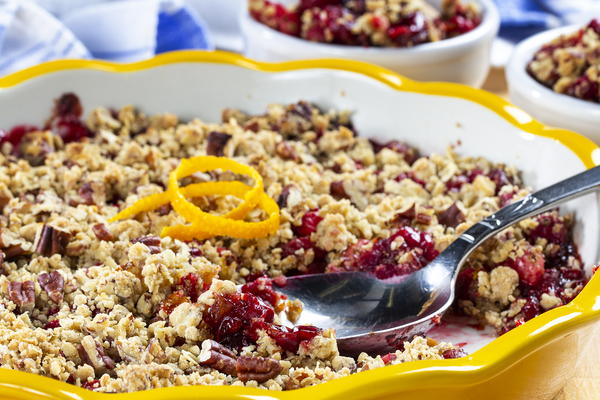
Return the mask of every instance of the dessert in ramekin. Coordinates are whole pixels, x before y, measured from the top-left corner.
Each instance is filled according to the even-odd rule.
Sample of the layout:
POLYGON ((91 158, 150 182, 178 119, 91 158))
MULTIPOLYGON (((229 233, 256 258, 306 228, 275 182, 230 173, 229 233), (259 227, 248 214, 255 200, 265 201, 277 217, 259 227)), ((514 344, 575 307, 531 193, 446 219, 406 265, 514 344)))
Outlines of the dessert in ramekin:
POLYGON ((490 48, 499 26, 499 15, 492 0, 474 0, 469 8, 456 1, 430 1, 431 5, 422 1, 396 2, 392 0, 366 2, 365 12, 360 1, 343 3, 338 0, 322 2, 302 2, 308 5, 323 3, 323 7, 297 11, 292 12, 287 8, 269 3, 267 7, 261 8, 261 0, 254 0, 250 5, 256 4, 256 10, 242 13, 240 20, 245 42, 245 54, 253 58, 266 61, 281 61, 298 59, 335 57, 369 62, 380 65, 414 79, 430 81, 448 81, 480 86, 483 82, 489 69, 490 48), (353 13, 348 10, 348 6, 357 10, 353 13), (257 18, 266 23, 258 22, 251 14, 257 18), (432 15, 429 19, 424 15, 432 15))

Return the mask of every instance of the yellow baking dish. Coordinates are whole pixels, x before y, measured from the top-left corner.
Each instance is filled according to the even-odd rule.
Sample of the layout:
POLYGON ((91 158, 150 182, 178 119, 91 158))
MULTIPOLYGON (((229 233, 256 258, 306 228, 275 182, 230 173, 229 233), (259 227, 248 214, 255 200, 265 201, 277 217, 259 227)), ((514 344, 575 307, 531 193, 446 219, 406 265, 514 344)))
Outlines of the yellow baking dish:
MULTIPOLYGON (((458 136, 465 143, 467 153, 483 150, 483 144, 494 147, 491 157, 499 160, 504 157, 535 171, 529 175, 536 187, 549 183, 585 167, 589 168, 600 163, 600 149, 588 139, 572 132, 546 127, 504 100, 487 92, 455 84, 441 83, 417 83, 379 67, 354 61, 330 60, 310 60, 272 64, 256 62, 237 55, 221 52, 185 51, 161 55, 150 60, 131 64, 118 64, 86 60, 70 60, 49 62, 0 79, 0 126, 41 118, 49 100, 62 91, 73 90, 82 96, 85 105, 116 105, 133 103, 150 112, 171 111, 191 116, 194 111, 208 110, 202 117, 214 118, 218 109, 225 106, 244 107, 254 103, 283 102, 301 97, 341 108, 366 108, 378 117, 369 118, 357 111, 357 123, 386 136, 395 135, 392 125, 378 122, 397 107, 407 109, 405 120, 409 140, 427 144, 435 150, 440 148, 439 127, 447 126, 446 140, 458 136), (437 118, 410 119, 419 110, 424 113, 436 112, 437 118), (524 160, 514 155, 528 148, 533 149, 532 160, 524 160)), ((595 276, 576 299, 567 305, 550 311, 501 336, 465 358, 439 361, 420 361, 381 368, 312 387, 286 392, 276 392, 238 387, 177 387, 126 394, 103 394, 90 391, 48 378, 0 368, 0 399, 118 399, 122 400, 197 399, 281 399, 285 400, 354 399, 551 399, 572 373, 578 358, 592 339, 593 323, 600 320, 600 276, 595 276)), ((585 220, 584 250, 588 265, 598 254, 598 202, 588 198, 588 207, 579 209, 585 220)))

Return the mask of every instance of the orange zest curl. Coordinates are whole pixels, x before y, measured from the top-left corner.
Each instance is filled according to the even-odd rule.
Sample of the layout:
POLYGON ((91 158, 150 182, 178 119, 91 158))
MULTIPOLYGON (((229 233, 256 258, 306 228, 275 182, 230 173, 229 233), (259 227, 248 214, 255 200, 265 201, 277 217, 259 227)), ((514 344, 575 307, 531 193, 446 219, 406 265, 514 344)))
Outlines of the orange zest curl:
POLYGON ((185 241, 205 239, 214 236, 227 236, 246 239, 265 237, 277 231, 279 224, 279 207, 264 191, 262 177, 254 168, 236 162, 228 158, 209 156, 199 156, 182 160, 178 167, 170 173, 167 190, 161 193, 155 194, 142 198, 132 205, 121 211, 108 221, 111 222, 132 217, 138 213, 151 211, 166 204, 170 203, 175 211, 190 224, 164 227, 160 236, 166 236, 185 241), (249 186, 238 181, 206 182, 193 184, 183 187, 179 187, 178 180, 198 172, 205 172, 216 169, 227 170, 237 174, 246 175, 254 181, 254 186, 249 186), (223 215, 215 215, 205 212, 187 199, 208 195, 231 195, 239 198, 243 201, 236 207, 223 215), (247 222, 242 220, 257 207, 265 212, 267 218, 259 222, 247 222))

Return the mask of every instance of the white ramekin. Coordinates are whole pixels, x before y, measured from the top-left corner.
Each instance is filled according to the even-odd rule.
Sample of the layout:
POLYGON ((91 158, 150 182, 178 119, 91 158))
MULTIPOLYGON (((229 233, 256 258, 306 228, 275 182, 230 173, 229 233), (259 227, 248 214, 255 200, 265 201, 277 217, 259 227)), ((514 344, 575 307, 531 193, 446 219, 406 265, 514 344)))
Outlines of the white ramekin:
POLYGON ((513 103, 521 107, 535 118, 546 124, 568 129, 584 134, 597 143, 600 143, 600 105, 555 92, 536 81, 526 72, 526 67, 536 51, 546 43, 561 35, 576 31, 581 26, 569 26, 546 31, 533 36, 518 44, 507 66, 506 73, 510 98, 513 103))
POLYGON ((281 61, 312 58, 343 58, 364 61, 380 65, 413 79, 425 81, 445 81, 461 83, 477 87, 482 85, 489 70, 491 46, 499 27, 499 15, 492 0, 476 0, 483 12, 483 22, 472 31, 454 38, 432 43, 426 43, 410 48, 379 48, 325 44, 312 42, 283 34, 256 21, 246 12, 241 13, 240 21, 245 43, 245 56, 264 61, 281 61))

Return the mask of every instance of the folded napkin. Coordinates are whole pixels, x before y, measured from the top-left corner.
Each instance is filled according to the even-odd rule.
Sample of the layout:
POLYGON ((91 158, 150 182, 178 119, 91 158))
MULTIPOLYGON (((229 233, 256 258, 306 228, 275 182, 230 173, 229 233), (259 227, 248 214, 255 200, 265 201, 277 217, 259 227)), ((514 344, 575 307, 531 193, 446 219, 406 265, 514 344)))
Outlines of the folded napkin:
POLYGON ((141 60, 163 52, 182 49, 212 49, 213 45, 208 35, 204 24, 199 15, 182 0, 0 0, 0 76, 45 61, 64 58, 98 58, 112 61, 127 62, 141 60))
POLYGON ((515 42, 538 32, 563 25, 574 24, 584 24, 594 17, 600 18, 600 1, 596 0, 495 0, 501 16, 501 25, 500 36, 510 41, 515 42))

